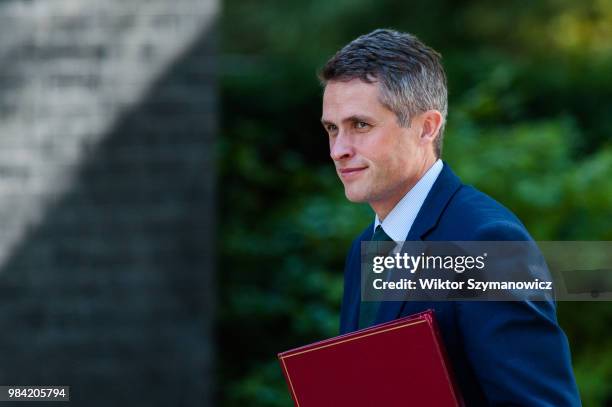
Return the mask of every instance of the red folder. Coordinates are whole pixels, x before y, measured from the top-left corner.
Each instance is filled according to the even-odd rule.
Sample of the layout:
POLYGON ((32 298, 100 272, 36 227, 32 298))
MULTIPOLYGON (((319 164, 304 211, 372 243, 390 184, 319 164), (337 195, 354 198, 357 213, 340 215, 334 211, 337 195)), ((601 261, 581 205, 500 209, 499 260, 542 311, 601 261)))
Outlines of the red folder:
POLYGON ((464 405, 453 380, 432 309, 424 312, 277 354, 293 400, 296 407, 337 407, 348 406, 355 407, 434 406, 439 407, 464 405))

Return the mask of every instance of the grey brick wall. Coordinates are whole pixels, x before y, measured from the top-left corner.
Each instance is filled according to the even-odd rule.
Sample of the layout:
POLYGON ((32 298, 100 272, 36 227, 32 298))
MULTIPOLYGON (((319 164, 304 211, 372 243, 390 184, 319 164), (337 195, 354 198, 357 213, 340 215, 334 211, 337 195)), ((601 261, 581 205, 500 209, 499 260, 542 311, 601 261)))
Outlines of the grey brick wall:
POLYGON ((212 376, 213 350, 212 346, 214 222, 214 173, 212 144, 216 127, 215 48, 214 19, 218 9, 215 0, 56 0, 12 1, 0 3, 0 350, 0 385, 64 384, 72 386, 72 405, 95 406, 123 405, 166 406, 209 405, 214 382, 212 376))

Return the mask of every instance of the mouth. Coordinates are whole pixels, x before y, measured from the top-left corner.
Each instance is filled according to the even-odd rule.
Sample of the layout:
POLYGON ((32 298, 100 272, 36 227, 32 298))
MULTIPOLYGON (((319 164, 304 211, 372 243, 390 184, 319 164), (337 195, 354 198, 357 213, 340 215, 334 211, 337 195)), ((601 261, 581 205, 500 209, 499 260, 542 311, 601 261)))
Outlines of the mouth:
POLYGON ((369 167, 366 166, 362 166, 364 167, 356 167, 342 168, 338 169, 339 176, 343 179, 351 179, 361 174, 369 167))

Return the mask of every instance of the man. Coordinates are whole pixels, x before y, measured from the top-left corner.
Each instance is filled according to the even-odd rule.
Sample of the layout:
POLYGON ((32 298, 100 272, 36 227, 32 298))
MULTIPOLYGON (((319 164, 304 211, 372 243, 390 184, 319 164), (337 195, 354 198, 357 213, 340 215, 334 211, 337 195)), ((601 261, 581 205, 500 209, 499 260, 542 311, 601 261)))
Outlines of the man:
POLYGON ((443 131, 447 114, 446 77, 438 54, 411 35, 390 30, 376 30, 351 42, 330 59, 319 74, 324 86, 322 123, 329 136, 330 153, 350 202, 368 202, 376 214, 375 219, 353 243, 347 258, 341 318, 341 334, 433 308, 460 389, 467 405, 578 406, 580 401, 572 370, 568 342, 557 322, 554 303, 524 301, 504 302, 462 301, 434 302, 398 301, 373 303, 360 300, 360 242, 369 240, 418 241, 521 241, 532 240, 522 223, 507 209, 486 195, 462 183, 441 158, 443 131))

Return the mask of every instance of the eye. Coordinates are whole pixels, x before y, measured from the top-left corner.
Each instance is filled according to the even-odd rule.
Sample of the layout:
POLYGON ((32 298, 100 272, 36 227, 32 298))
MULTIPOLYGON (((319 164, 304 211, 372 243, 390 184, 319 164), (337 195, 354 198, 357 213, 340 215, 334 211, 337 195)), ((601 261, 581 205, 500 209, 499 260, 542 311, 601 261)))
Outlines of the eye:
POLYGON ((326 126, 326 130, 330 133, 335 132, 337 130, 337 126, 333 124, 329 124, 326 126))
POLYGON ((366 129, 370 127, 371 126, 367 123, 362 121, 357 121, 359 122, 355 122, 355 128, 360 129, 366 129))

